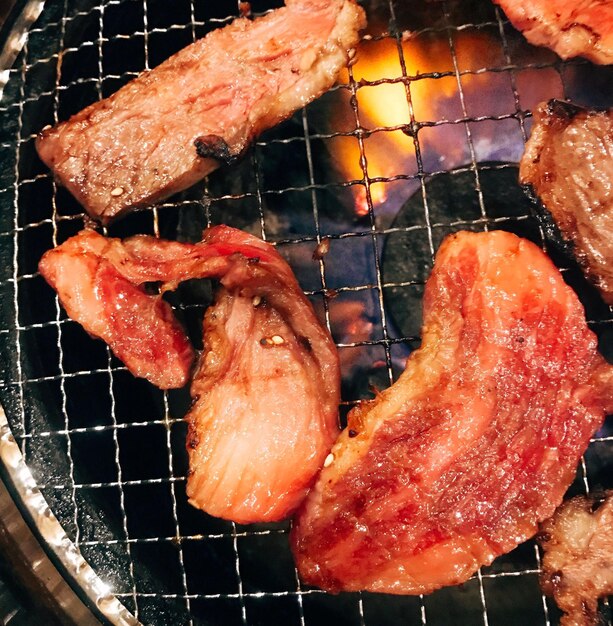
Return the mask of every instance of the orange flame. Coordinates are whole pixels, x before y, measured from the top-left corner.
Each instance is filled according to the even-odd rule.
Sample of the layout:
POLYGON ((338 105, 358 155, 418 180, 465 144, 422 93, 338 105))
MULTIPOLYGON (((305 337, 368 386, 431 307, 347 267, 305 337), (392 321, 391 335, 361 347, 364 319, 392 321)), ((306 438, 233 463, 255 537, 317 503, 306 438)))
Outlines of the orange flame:
MULTIPOLYGON (((357 136, 341 136, 331 139, 331 152, 338 163, 340 170, 347 180, 360 180, 364 179, 363 164, 370 178, 387 178, 399 174, 410 174, 416 171, 414 138, 396 127, 410 128, 412 107, 414 119, 421 121, 442 119, 443 104, 456 96, 458 89, 456 76, 411 80, 409 91, 402 80, 403 74, 400 62, 399 45, 395 39, 386 38, 380 40, 363 42, 358 51, 358 59, 352 69, 354 81, 386 81, 378 84, 358 87, 356 94, 361 127, 373 133, 363 136, 364 163, 360 161, 361 153, 357 136)), ((448 41, 446 36, 440 38, 419 38, 400 43, 407 75, 412 77, 437 72, 454 72, 454 67, 448 41)), ((462 31, 456 34, 454 42, 459 70, 490 67, 496 60, 497 48, 491 36, 481 32, 462 31)), ((332 119, 333 129, 347 127, 347 121, 352 116, 348 98, 337 107, 332 119)), ((358 215, 368 214, 368 207, 365 186, 355 185, 355 208, 358 215)), ((387 196, 385 183, 375 182, 369 188, 373 207, 383 203, 387 196)), ((488 79, 484 74, 462 76, 462 89, 474 88, 488 79)), ((349 75, 346 71, 343 82, 349 83, 349 75)))

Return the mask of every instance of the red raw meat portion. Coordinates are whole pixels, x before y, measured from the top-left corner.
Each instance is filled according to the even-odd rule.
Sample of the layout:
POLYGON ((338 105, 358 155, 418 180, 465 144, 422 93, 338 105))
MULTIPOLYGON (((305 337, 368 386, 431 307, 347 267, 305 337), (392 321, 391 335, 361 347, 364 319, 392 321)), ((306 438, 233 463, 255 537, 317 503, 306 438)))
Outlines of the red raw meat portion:
POLYGON ((409 357, 405 372, 392 387, 350 412, 348 426, 332 449, 334 461, 324 469, 297 514, 290 541, 303 582, 331 591, 352 590, 418 594, 467 580, 474 571, 536 533, 539 522, 551 515, 574 476, 577 462, 607 411, 613 410, 613 368, 598 354, 596 339, 585 323, 582 305, 540 248, 511 234, 499 231, 479 234, 464 232, 448 237, 441 247, 425 291, 422 347, 409 357))
POLYGON ((190 463, 187 491, 191 504, 211 514, 243 523, 278 520, 288 516, 304 497, 338 433, 338 405, 340 397, 340 372, 337 351, 328 332, 322 327, 289 266, 270 244, 224 225, 206 230, 200 244, 182 244, 139 235, 126 240, 108 239, 92 231, 83 231, 42 258, 40 271, 56 290, 68 313, 93 334, 103 338, 136 376, 144 376, 159 386, 177 381, 184 384, 189 374, 193 354, 168 305, 158 296, 147 296, 140 287, 144 282, 161 281, 162 291, 175 288, 178 283, 189 278, 217 277, 222 285, 216 304, 207 311, 204 324, 204 351, 190 390, 195 401, 188 415, 188 448, 190 463))
POLYGON ((239 18, 181 50, 153 70, 144 72, 107 99, 94 103, 69 119, 40 133, 36 144, 39 156, 93 217, 105 223, 133 207, 149 205, 187 188, 224 163, 230 163, 241 155, 255 136, 285 119, 331 87, 359 40, 358 31, 365 26, 364 11, 352 0, 288 0, 287 5, 256 19, 239 18))
POLYGON ((137 285, 157 278, 129 276, 130 265, 135 263, 119 240, 107 239, 95 232, 85 230, 45 254, 39 264, 40 273, 58 293, 61 302, 70 317, 78 322, 92 335, 103 339, 115 354, 135 376, 145 378, 162 389, 181 387, 187 383, 194 359, 194 351, 182 328, 175 318, 171 308, 159 295, 148 295, 137 285))
POLYGON ((502 7, 514 27, 521 31, 530 43, 549 47, 557 53, 561 58, 566 59, 577 56, 582 56, 600 64, 613 64, 613 3, 609 0, 575 0, 571 2, 560 0, 534 0, 527 2, 520 0, 493 0, 502 7))

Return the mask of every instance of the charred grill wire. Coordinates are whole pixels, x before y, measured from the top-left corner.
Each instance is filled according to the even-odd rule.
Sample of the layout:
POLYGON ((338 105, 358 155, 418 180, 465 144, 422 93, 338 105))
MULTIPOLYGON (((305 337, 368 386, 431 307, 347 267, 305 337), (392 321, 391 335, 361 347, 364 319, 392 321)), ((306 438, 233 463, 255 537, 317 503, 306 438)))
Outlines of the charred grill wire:
MULTIPOLYGON (((189 410, 188 392, 161 392, 133 379, 99 342, 92 342, 63 312, 35 268, 43 252, 83 228, 82 209, 55 182, 34 154, 35 133, 111 93, 133 77, 239 13, 236 3, 145 0, 48 0, 40 18, 25 36, 21 53, 10 70, 0 106, 4 121, 0 129, 0 256, 0 354, 4 371, 0 395, 16 440, 52 509, 77 547, 130 611, 145 623, 302 624, 344 623, 371 626, 403 620, 408 624, 445 624, 451 614, 462 620, 494 626, 514 623, 557 624, 557 611, 538 589, 539 551, 531 541, 483 570, 461 588, 447 589, 427 597, 379 597, 366 594, 331 596, 300 584, 287 545, 288 524, 245 526, 208 518, 188 506, 185 495, 186 464, 184 414, 189 410)), ((452 230, 504 228, 546 245, 537 221, 523 208, 514 211, 491 191, 499 174, 506 176, 520 156, 537 102, 554 97, 583 98, 585 104, 613 105, 597 87, 612 77, 607 67, 596 70, 582 61, 564 62, 527 46, 492 4, 467 0, 408 3, 391 0, 366 6, 371 24, 366 46, 389 45, 394 55, 394 76, 363 74, 359 54, 346 82, 257 141, 243 160, 213 175, 201 185, 151 210, 138 211, 107 230, 114 237, 144 232, 171 238, 196 239, 204 226, 223 222, 248 229, 275 243, 296 269, 299 280, 333 331, 345 369, 343 410, 369 396, 369 388, 390 385, 410 349, 418 344, 418 322, 389 315, 388 299, 406 302, 406 309, 418 311, 421 290, 440 240, 452 230), (369 118, 364 99, 369 90, 398 84, 406 114, 401 124, 380 124, 369 118), (382 175, 374 143, 403 132, 411 154, 382 175), (416 73, 409 47, 433 44, 445 64, 416 73), (480 79, 504 82, 503 92, 482 106, 469 84, 480 79), (467 41, 486 37, 496 51, 488 65, 466 53, 467 41), (335 145, 350 138, 359 169, 338 169, 335 145), (454 206, 443 206, 433 181, 462 181, 454 206), (428 86, 446 97, 439 108, 425 111, 420 90, 428 86), (515 137, 516 149, 488 149, 493 137, 515 137), (411 194, 419 210, 397 219, 411 194), (390 246, 398 245, 402 264, 391 264, 390 246), (389 196, 385 203, 376 194, 383 188, 389 196), (342 119, 331 114, 341 107, 342 119), (354 210, 361 197, 363 211, 354 210)), ((581 465, 574 492, 607 486, 613 442, 610 426, 597 433, 581 465)), ((612 335, 611 314, 565 257, 556 259, 585 301, 590 326, 605 340, 612 335)), ((202 311, 211 298, 206 285, 188 285, 173 302, 193 338, 198 339, 202 311)), ((260 1, 251 3, 254 15, 272 7, 260 1)), ((262 337, 274 349, 283 337, 262 337)))

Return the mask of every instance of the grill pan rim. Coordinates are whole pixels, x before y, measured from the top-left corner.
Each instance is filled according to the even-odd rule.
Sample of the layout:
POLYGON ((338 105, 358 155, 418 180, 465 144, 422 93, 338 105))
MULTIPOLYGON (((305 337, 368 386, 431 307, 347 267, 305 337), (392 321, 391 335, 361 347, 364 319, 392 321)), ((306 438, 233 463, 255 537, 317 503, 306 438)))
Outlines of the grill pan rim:
POLYGON ((14 437, 3 407, 0 402, 0 472, 23 518, 39 542, 40 546, 63 576, 64 580, 93 613, 114 625, 123 626, 137 626, 141 623, 133 615, 108 588, 85 559, 78 548, 68 536, 46 501, 25 461, 14 437))
POLYGON ((3 95, 4 89, 10 77, 10 70, 14 62, 23 49, 24 37, 43 11, 45 4, 45 0, 8 0, 12 5, 4 25, 0 29, 0 100, 3 95))

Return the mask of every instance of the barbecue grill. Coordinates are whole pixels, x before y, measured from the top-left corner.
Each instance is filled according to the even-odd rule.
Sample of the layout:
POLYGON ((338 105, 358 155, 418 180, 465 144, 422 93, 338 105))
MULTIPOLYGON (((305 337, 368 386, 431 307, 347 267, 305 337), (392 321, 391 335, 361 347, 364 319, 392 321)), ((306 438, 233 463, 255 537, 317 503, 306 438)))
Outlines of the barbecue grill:
MULTIPOLYGON (((288 523, 243 526, 210 517, 188 506, 185 491, 187 464, 184 416, 189 406, 188 390, 164 392, 132 377, 101 341, 93 340, 67 316, 36 269, 41 253, 81 230, 87 220, 76 201, 56 183, 35 154, 34 139, 39 130, 112 93, 136 75, 239 14, 241 6, 225 0, 213 2, 146 0, 52 0, 24 3, 4 35, 0 139, 0 357, 2 361, 0 443, 3 476, 23 514, 63 576, 100 620, 117 624, 340 624, 370 626, 389 624, 557 624, 560 611, 538 588, 539 550, 529 541, 480 571, 465 584, 422 597, 401 597, 364 593, 329 595, 300 583, 287 544, 288 523)), ((536 241, 550 253, 583 301, 591 328, 598 334, 603 351, 611 353, 612 314, 564 252, 543 237, 543 228, 517 184, 517 163, 531 125, 531 110, 540 100, 562 96, 590 106, 613 106, 612 71, 580 60, 563 62, 547 51, 530 47, 490 2, 469 0, 371 1, 366 5, 370 25, 356 61, 335 89, 259 138, 239 165, 218 170, 199 185, 153 208, 137 211, 103 231, 115 237, 143 233, 194 241, 205 226, 221 223, 243 228, 277 245, 334 335, 343 363, 343 413, 371 394, 372 387, 386 388, 402 370, 405 358, 419 343, 421 293, 435 251, 444 235, 457 230, 506 229, 536 241)), ((572 493, 612 487, 613 438, 610 421, 594 438, 578 470, 572 493)), ((212 296, 206 281, 190 281, 172 295, 172 303, 196 344, 201 342, 201 317, 212 296)), ((281 3, 256 0, 250 6, 255 16, 281 3)), ((606 601, 601 608, 610 625, 612 617, 606 601)))

